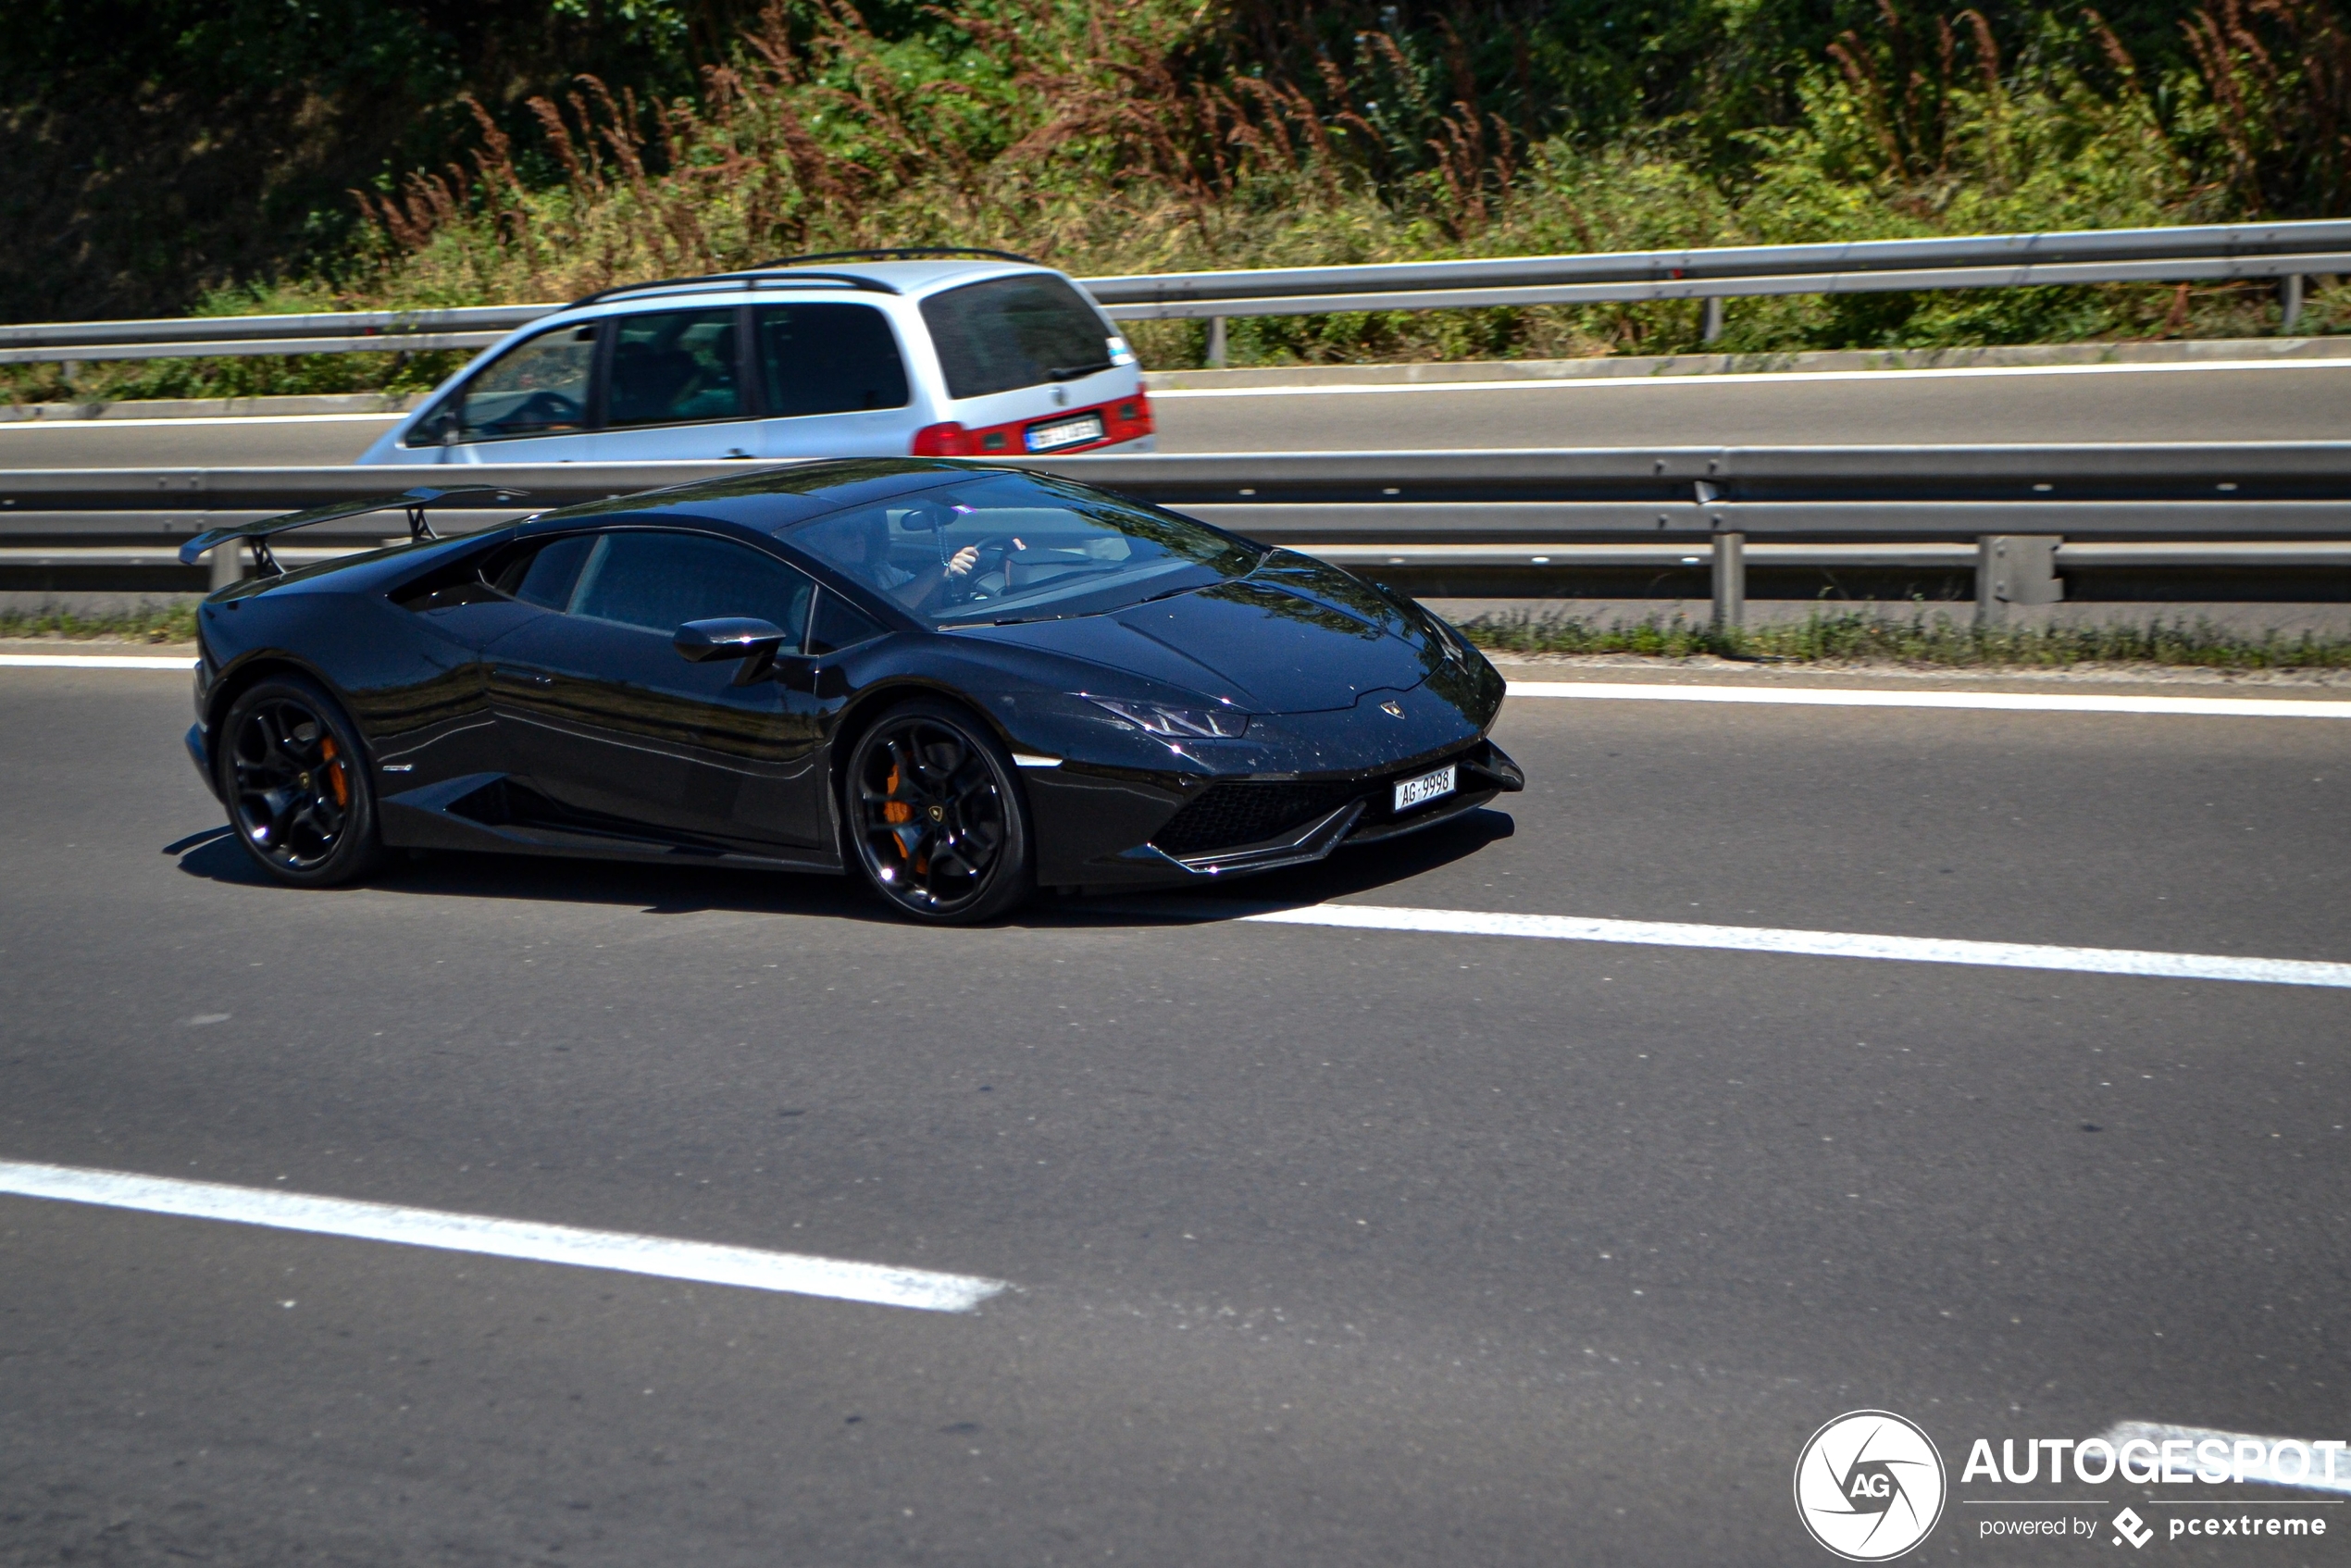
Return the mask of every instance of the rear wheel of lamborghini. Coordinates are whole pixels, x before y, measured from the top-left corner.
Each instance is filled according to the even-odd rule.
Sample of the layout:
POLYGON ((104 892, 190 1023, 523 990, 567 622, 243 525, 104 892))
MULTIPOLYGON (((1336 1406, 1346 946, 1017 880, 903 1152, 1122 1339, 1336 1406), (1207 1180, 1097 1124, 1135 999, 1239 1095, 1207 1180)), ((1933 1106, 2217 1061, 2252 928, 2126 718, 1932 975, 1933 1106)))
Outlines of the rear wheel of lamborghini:
POLYGON ((844 814, 853 853, 869 884, 898 911, 918 919, 947 924, 976 921, 1009 911, 1033 891, 1031 836, 1024 799, 1008 755, 975 717, 946 703, 925 700, 894 707, 861 736, 852 751, 844 784, 844 814))
POLYGON ((265 678, 235 697, 220 728, 218 760, 222 798, 228 804, 233 828, 250 854, 274 879, 294 886, 317 887, 348 881, 374 868, 382 853, 371 782, 355 729, 338 703, 314 682, 296 675, 265 678))

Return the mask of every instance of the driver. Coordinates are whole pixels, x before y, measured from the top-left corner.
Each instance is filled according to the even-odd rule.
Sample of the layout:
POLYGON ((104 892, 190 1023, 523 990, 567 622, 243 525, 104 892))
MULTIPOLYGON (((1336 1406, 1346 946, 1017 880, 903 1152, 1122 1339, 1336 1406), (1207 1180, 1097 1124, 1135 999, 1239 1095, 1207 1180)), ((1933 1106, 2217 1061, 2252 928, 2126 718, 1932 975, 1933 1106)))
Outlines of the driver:
MULTIPOLYGON (((898 566, 889 559, 889 522, 887 511, 877 507, 854 535, 857 554, 846 564, 849 569, 910 610, 919 613, 934 611, 953 597, 952 589, 967 579, 980 562, 981 551, 977 544, 964 546, 935 566, 913 572, 898 566)), ((938 538, 963 509, 937 501, 919 501, 900 516, 907 531, 928 533, 938 538)), ((1026 548, 1016 538, 1010 542, 1015 551, 1026 548)))

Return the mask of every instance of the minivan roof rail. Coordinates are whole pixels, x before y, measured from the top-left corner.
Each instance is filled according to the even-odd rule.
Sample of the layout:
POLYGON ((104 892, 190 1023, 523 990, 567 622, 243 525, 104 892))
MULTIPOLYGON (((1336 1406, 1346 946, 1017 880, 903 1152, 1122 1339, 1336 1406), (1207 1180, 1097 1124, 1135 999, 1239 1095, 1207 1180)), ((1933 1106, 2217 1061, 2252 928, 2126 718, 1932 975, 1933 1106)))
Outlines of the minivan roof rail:
POLYGON ((681 292, 697 288, 729 285, 751 289, 765 284, 796 285, 813 281, 835 282, 861 290, 897 295, 902 291, 883 280, 853 273, 827 271, 797 271, 779 276, 774 269, 777 264, 767 264, 758 268, 614 286, 570 302, 566 310, 628 296, 681 292))
POLYGON ((815 254, 779 258, 760 264, 757 269, 764 270, 811 262, 855 259, 910 259, 963 255, 975 255, 1039 267, 1045 265, 1030 257, 1007 251, 974 246, 917 246, 914 247, 879 247, 815 254))

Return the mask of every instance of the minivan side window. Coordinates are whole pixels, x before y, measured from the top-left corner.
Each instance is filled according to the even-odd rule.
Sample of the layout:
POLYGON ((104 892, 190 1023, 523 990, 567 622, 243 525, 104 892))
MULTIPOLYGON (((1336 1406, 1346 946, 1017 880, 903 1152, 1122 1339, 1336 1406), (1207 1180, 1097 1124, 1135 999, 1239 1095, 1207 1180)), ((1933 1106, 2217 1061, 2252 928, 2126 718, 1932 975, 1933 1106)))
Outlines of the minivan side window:
POLYGON ((455 440, 472 442, 573 433, 587 429, 590 384, 598 327, 593 322, 555 329, 521 342, 472 377, 450 401, 417 425, 404 441, 410 446, 438 445, 454 431, 455 440))
POLYGON ((602 536, 570 595, 568 612, 669 636, 686 622, 722 617, 765 619, 786 632, 789 651, 800 648, 815 584, 809 577, 777 558, 726 540, 697 533, 619 529, 602 536))
POLYGON ((1113 367, 1108 343, 1113 331, 1097 310, 1067 280, 1038 272, 990 280, 939 292, 921 301, 920 309, 938 352, 951 396, 960 400, 1094 373, 1113 367))
POLYGON ((727 308, 628 315, 613 320, 616 335, 606 407, 606 425, 619 427, 713 420, 741 417, 745 412, 736 354, 736 311, 727 308))
POLYGON ((754 314, 754 331, 767 416, 793 417, 899 408, 909 403, 908 380, 894 334, 883 312, 865 305, 816 303, 760 306, 754 314))

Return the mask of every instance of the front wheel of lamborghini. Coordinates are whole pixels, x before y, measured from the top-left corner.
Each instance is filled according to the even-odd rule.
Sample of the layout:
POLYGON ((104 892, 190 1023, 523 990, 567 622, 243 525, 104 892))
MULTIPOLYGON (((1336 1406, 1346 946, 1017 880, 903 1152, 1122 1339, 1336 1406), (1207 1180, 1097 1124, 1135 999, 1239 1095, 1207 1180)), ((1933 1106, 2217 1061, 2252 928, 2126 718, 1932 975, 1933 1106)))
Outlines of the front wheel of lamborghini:
POLYGON ((1033 890, 1033 861, 1027 812, 1009 756, 976 718, 947 703, 925 700, 907 703, 887 713, 861 736, 852 751, 844 782, 844 815, 852 852, 868 883, 898 912, 920 920, 943 924, 979 921, 1013 909, 1033 890))
POLYGON ((218 745, 220 792, 230 810, 231 825, 250 855, 272 878, 295 887, 321 887, 349 881, 373 869, 382 856, 372 788, 357 732, 339 704, 317 684, 298 675, 264 678, 234 698, 222 722, 218 745))

